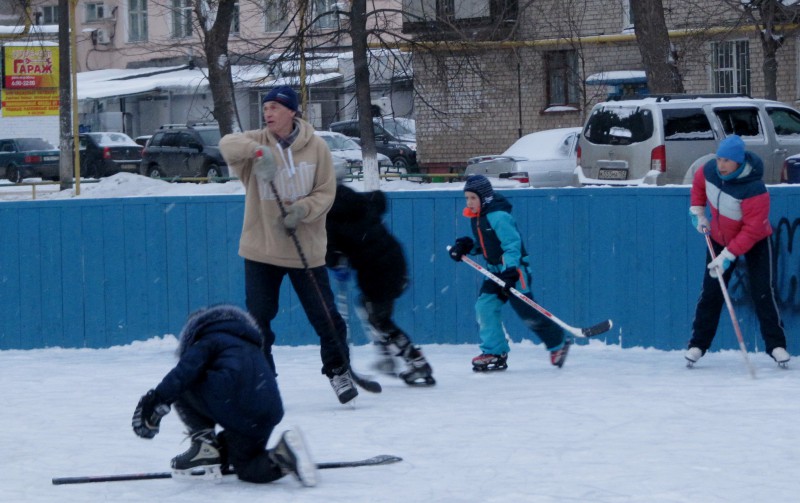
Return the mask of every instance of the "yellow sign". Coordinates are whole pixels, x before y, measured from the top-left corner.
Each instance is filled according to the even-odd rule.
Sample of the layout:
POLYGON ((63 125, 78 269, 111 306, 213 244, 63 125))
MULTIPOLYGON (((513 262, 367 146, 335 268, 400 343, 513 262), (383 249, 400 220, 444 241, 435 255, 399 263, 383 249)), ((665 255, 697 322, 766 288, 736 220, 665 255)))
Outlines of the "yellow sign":
POLYGON ((59 115, 59 92, 58 88, 52 88, 48 89, 2 89, 2 117, 8 117, 59 115))
POLYGON ((59 74, 59 68, 58 47, 48 46, 5 46, 4 51, 4 76, 3 85, 4 89, 25 89, 58 88, 59 74))

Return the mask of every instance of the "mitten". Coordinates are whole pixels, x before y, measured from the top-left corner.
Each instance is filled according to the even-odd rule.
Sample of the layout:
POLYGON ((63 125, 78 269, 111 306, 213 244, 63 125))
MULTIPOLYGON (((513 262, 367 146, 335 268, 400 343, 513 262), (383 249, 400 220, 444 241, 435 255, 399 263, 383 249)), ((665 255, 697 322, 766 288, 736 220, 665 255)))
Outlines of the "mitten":
POLYGON ((299 222, 307 215, 307 211, 304 206, 300 205, 293 204, 286 207, 286 213, 283 219, 283 224, 285 228, 291 231, 295 230, 299 222))
POLYGON ((705 206, 691 206, 689 210, 692 225, 699 233, 704 234, 706 229, 710 230, 710 224, 705 214, 705 206))
POLYGON ((731 264, 736 258, 727 248, 724 248, 720 254, 707 265, 711 278, 717 278, 720 270, 722 274, 729 268, 731 264))
POLYGON ((267 183, 272 182, 274 179, 277 172, 277 165, 273 155, 269 147, 265 146, 259 146, 256 150, 254 156, 255 158, 253 166, 255 172, 259 179, 267 183))
POLYGON ((505 286, 503 288, 506 293, 510 293, 510 289, 516 285, 517 281, 519 281, 519 270, 516 268, 508 268, 503 271, 497 275, 501 279, 505 282, 505 286))
POLYGON ((450 247, 449 253, 450 257, 455 261, 461 261, 463 255, 468 254, 472 249, 474 245, 472 238, 468 237, 461 237, 456 239, 454 245, 450 247))
POLYGON ((161 418, 171 411, 169 404, 161 402, 155 391, 151 389, 144 395, 140 399, 134 412, 132 420, 132 425, 134 433, 142 438, 151 439, 159 432, 161 418))

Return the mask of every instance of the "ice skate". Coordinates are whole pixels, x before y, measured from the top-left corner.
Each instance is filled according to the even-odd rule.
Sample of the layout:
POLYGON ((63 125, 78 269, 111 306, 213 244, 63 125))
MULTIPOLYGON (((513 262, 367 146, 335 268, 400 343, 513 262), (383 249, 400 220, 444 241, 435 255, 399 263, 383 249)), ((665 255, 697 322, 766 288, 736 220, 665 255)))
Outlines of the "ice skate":
POLYGON ((388 376, 397 377, 398 375, 398 369, 397 371, 398 364, 395 357, 391 353, 386 345, 380 342, 373 342, 374 345, 377 351, 378 355, 372 366, 375 371, 388 376))
POLYGON ((563 345, 560 349, 550 352, 550 358, 551 364, 560 368, 562 367, 567 357, 570 347, 573 343, 571 339, 566 338, 563 345))
POLYGON ((198 476, 203 479, 218 482, 222 479, 220 447, 215 436, 213 429, 207 429, 191 434, 191 445, 185 452, 173 458, 171 464, 174 478, 189 478, 196 479, 198 476))
POLYGON ((503 370, 507 369, 507 353, 500 354, 482 354, 472 359, 473 371, 479 372, 503 370))
POLYGON ((317 481, 317 468, 306 446, 302 434, 299 429, 285 431, 276 445, 270 452, 270 457, 275 463, 279 465, 284 474, 292 474, 303 486, 312 487, 316 485, 317 481))
POLYGON ((418 347, 412 346, 409 358, 406 359, 407 369, 401 372, 399 376, 405 383, 411 386, 430 386, 435 385, 436 381, 432 376, 432 368, 418 347))
POLYGON ((700 348, 694 347, 690 347, 685 354, 685 358, 687 361, 687 365, 686 363, 687 368, 693 368, 694 364, 703 356, 703 352, 700 348))
POLYGON ((349 368, 346 365, 333 370, 331 375, 328 376, 331 385, 341 404, 346 404, 355 399, 358 394, 358 392, 353 381, 349 368))
POLYGON ((788 369, 788 363, 790 359, 790 355, 784 348, 780 347, 775 347, 771 353, 771 357, 775 360, 779 367, 784 369, 788 369))

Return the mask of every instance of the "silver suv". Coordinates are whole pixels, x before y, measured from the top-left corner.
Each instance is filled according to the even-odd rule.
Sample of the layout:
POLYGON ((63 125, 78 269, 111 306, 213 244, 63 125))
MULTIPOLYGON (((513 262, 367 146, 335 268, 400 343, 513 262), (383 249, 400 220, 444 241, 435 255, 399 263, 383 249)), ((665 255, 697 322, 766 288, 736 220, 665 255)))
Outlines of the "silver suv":
POLYGON ((759 155, 764 162, 764 179, 766 183, 779 183, 784 159, 800 152, 800 112, 780 102, 737 95, 660 95, 599 103, 593 109, 579 138, 577 167, 575 171, 577 182, 582 185, 593 184, 628 185, 653 184, 661 185, 690 183, 690 166, 697 165, 702 157, 715 152, 720 141, 730 134, 739 134, 749 150, 759 155))

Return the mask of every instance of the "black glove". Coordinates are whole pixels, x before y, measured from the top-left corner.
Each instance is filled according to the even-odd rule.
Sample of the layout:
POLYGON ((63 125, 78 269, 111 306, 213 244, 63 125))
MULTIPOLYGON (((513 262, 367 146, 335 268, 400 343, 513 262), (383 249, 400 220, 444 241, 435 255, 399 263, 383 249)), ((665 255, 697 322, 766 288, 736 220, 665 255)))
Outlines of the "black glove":
POLYGON ((506 293, 510 293, 510 289, 516 285, 520 277, 518 268, 508 268, 496 275, 506 283, 503 289, 506 293))
POLYGON ((450 257, 455 261, 461 261, 463 255, 468 254, 472 249, 474 245, 472 238, 468 237, 461 237, 456 239, 455 244, 450 248, 449 253, 450 257))
POLYGON ((151 389, 144 395, 140 399, 134 412, 132 420, 132 426, 135 434, 142 438, 151 439, 159 432, 159 427, 161 418, 171 411, 169 404, 162 403, 158 397, 155 391, 151 389))

